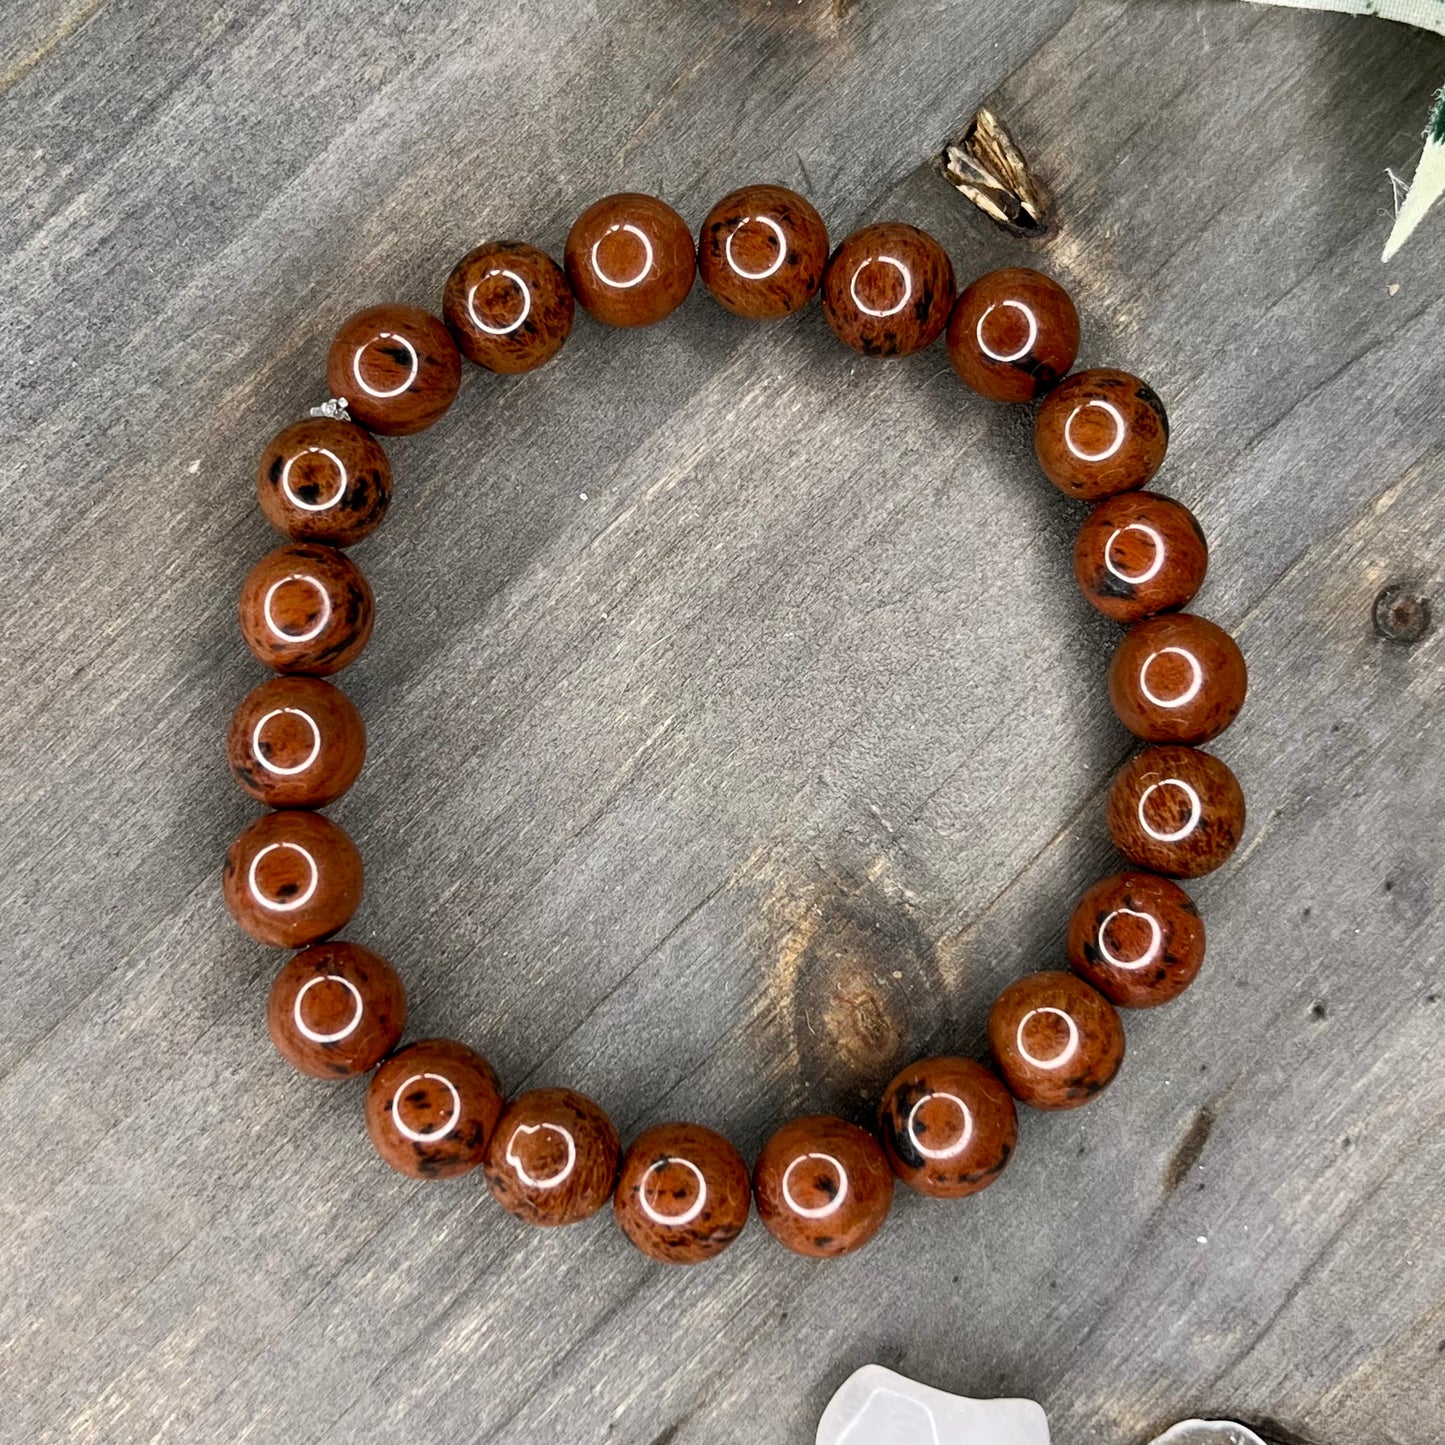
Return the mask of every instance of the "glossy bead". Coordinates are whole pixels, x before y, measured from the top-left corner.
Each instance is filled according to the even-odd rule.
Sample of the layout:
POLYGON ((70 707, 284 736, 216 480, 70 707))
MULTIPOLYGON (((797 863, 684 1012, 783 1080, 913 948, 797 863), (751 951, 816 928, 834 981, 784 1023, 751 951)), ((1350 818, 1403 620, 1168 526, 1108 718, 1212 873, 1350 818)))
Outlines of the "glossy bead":
POLYGON ((979 1192, 997 1179, 1011 1158, 1017 1142, 1017 1116, 1012 1096, 991 1070, 968 1058, 944 1056, 921 1060, 907 1066, 888 1084, 879 1107, 880 1139, 895 1176, 919 1194, 940 1198, 960 1198, 979 1192))
POLYGON ((356 943, 333 941, 312 946, 293 956, 276 975, 268 997, 267 1028, 278 1053, 298 1071, 317 1078, 347 1077, 369 1071, 398 1044, 403 1031, 407 1012, 405 992, 400 978, 385 959, 356 943))
POLYGON ((900 357, 927 347, 944 331, 955 296, 954 272, 947 253, 935 239, 912 225, 900 222, 882 222, 859 228, 838 245, 826 268, 823 287, 825 316, 836 335, 849 346, 870 357, 900 357))
POLYGON ((494 1196, 506 1210, 528 1223, 543 1226, 563 1226, 589 1218, 610 1201, 620 1166, 620 1145, 616 1129, 601 1107, 585 1095, 562 1088, 544 1088, 525 1093, 508 1103, 490 1139, 484 1161, 487 1182, 494 1196))
POLYGON ((343 399, 350 415, 369 431, 384 435, 408 435, 429 427, 447 411, 458 393, 461 371, 459 352, 443 321, 418 307, 389 303, 361 310, 344 321, 331 346, 327 364, 327 384, 333 397, 343 399))
POLYGON ((575 310, 573 294, 562 268, 544 251, 520 241, 491 241, 474 248, 452 269, 444 289, 443 315, 462 353, 473 362, 497 373, 522 373, 538 368, 558 353, 571 331, 575 310))
POLYGON ((721 1253, 744 1229, 750 1206, 751 1192, 747 1166, 738 1152, 724 1137, 702 1126, 686 1123, 664 1123, 644 1131, 626 1151, 613 1201, 618 1225, 640 1251, 656 1261, 673 1264, 695 1264, 721 1253))
POLYGON ((698 267, 703 283, 720 304, 736 315, 752 319, 776 319, 801 309, 819 289, 828 257, 828 234, 821 216, 806 199, 785 187, 763 184, 741 188, 724 197, 705 218, 698 237, 698 267))
POLYGON ((1135 624, 1118 643, 1109 667, 1108 682, 1110 700, 1120 720, 1137 736, 1152 742, 1202 743, 1218 735, 1233 721, 1245 699, 1247 680, 1245 661, 1234 639, 1210 620, 1186 613, 1169 613, 1135 624))
POLYGON ((467 1173, 480 1164, 503 1107, 503 1097, 496 1074, 484 1056, 455 1040, 435 1038, 413 1043, 387 1059, 372 1077, 365 1099, 365 1127, 379 1156, 400 1173, 420 1178, 447 1178, 467 1173))
POLYGON ((582 213, 571 228, 565 247, 566 272, 577 301, 598 321, 617 327, 637 327, 657 323, 679 307, 690 291, 697 266, 692 234, 679 214, 661 200, 643 193, 622 193, 599 200, 582 213))
POLYGON ((1080 335, 1079 316, 1067 291, 1050 277, 1029 268, 1005 268, 977 278, 959 295, 948 320, 946 343, 954 369, 967 386, 988 399, 1005 403, 1030 401, 1049 391, 1068 372, 1076 357, 1080 335))
POLYGON ((1233 852, 1243 832, 1247 815, 1241 786, 1228 766, 1213 756, 1185 746, 1167 745, 1147 748, 1125 764, 1113 779, 1107 805, 1107 827, 1116 848, 1131 862, 1150 871, 1176 877, 1199 877, 1220 866, 1233 852))
POLYGON ((995 1002, 988 1021, 988 1042, 1006 1085, 1017 1100, 1044 1111, 1079 1107, 1104 1089, 1115 1077, 1125 1052, 1124 1030, 1113 1005, 1094 988, 1069 972, 1047 971, 1026 975, 1008 986, 995 1002))
POLYGON ((1204 960, 1205 927, 1191 898, 1179 885, 1152 873, 1125 871, 1101 880, 1085 893, 1074 910, 1067 933, 1067 955, 1071 968, 1118 1007, 1145 1008, 1160 1005, 1178 996, 1194 981, 1204 960))
POLYGON ((258 660, 279 672, 323 676, 340 671, 360 654, 371 634, 375 613, 372 592, 360 569, 342 552, 322 544, 302 543, 281 547, 262 557, 245 579, 239 600, 240 626, 245 641, 258 660))
POLYGON ((342 691, 317 677, 283 676, 268 679, 248 693, 233 713, 228 736, 228 761, 235 780, 249 794, 272 808, 315 808, 325 806, 343 795, 356 779, 365 759, 366 731, 359 712, 342 691))
POLYGON ((392 492, 392 472, 385 452, 369 433, 351 422, 318 416, 291 425, 274 436, 261 457, 257 473, 257 496, 262 512, 277 531, 294 541, 313 541, 344 548, 359 542, 377 527, 386 514, 392 492))
POLYGON ((1035 451, 1045 475, 1066 494, 1084 500, 1097 500, 1146 485, 1163 461, 1170 430, 1162 401, 1148 385, 1130 373, 1109 369, 1084 370, 1066 378, 1044 399, 1035 422, 1035 451))
POLYGON ((755 1164, 752 1183, 760 1220, 778 1241, 795 1253, 813 1257, 834 1257, 858 1250, 878 1232, 891 1206, 894 1178, 882 1147, 868 1131, 834 1116, 816 1115, 794 1119, 781 1127, 767 1140, 755 1164))
POLYGON ((1117 622, 1130 623, 1186 605, 1202 585, 1209 560, 1206 538, 1193 514, 1178 502, 1154 493, 1132 490, 1103 501, 1090 511, 1077 536, 1074 553, 1074 573, 1085 598, 1099 611, 1117 622))
POLYGON ((300 809, 268 813, 243 831, 229 849, 223 875, 223 890, 227 907, 240 927, 263 944, 297 949, 328 937, 349 922, 362 897, 363 874, 360 856, 346 831, 320 814, 300 809))

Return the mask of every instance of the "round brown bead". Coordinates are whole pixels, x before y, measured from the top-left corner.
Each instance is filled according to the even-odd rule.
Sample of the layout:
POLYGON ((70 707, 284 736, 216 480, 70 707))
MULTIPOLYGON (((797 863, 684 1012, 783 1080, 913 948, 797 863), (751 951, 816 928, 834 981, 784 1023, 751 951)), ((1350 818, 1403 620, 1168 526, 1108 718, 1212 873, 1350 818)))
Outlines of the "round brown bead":
POLYGON ((644 1131, 626 1151, 613 1202, 618 1225, 641 1253, 666 1264, 694 1264, 720 1254, 744 1229, 750 1206, 750 1184, 747 1167, 740 1154, 723 1136, 702 1126, 686 1123, 664 1123, 644 1131))
POLYGON ((400 979, 387 960, 357 944, 338 940, 312 946, 293 956, 276 975, 268 997, 267 1028, 278 1053, 298 1071, 317 1078, 347 1077, 369 1071, 399 1042, 406 1022, 406 995, 400 979))
POLYGON ((327 365, 327 384, 333 397, 343 400, 351 416, 369 431, 385 435, 408 435, 429 427, 447 411, 459 391, 461 369, 458 349, 443 321, 418 307, 388 303, 358 311, 344 322, 331 345, 327 365))
POLYGON ((823 287, 825 316, 836 335, 846 344, 869 357, 900 357, 927 347, 944 331, 955 296, 955 280, 951 261, 941 245, 924 231, 903 222, 881 222, 856 230, 837 246, 826 268, 823 287))
POLYGON ((620 1166, 620 1145, 616 1129, 601 1107, 585 1095, 562 1088, 544 1088, 525 1093, 508 1103, 490 1139, 484 1161, 487 1184, 500 1204, 519 1219, 538 1226, 560 1226, 586 1220, 610 1200, 620 1166))
POLYGON ((372 590, 358 567, 342 552, 322 544, 301 543, 281 547, 264 556, 246 577, 239 599, 240 627, 248 647, 261 662, 279 672, 323 676, 340 671, 359 655, 371 635, 374 618, 372 590))
POLYGON ((1189 614, 1172 612, 1134 624, 1117 646, 1108 673, 1109 698, 1119 718, 1135 735, 1153 742, 1202 743, 1227 729, 1243 705, 1247 687, 1246 663, 1234 639, 1210 620, 1189 614))
POLYGON ((1108 829, 1115 846, 1132 864, 1173 877, 1197 877, 1218 868, 1233 853, 1247 821, 1244 797, 1238 781, 1228 766, 1213 756, 1185 746, 1167 745, 1147 748, 1121 767, 1111 787, 1107 808, 1108 829))
POLYGON ((320 808, 336 800, 353 784, 364 762, 366 743, 365 727, 359 712, 342 691, 317 677, 281 676, 268 679, 248 693, 233 713, 228 736, 228 759, 233 776, 246 793, 273 808, 320 808))
POLYGON ((340 547, 352 546, 373 531, 385 516, 392 495, 392 473, 384 450, 366 430, 350 422, 317 416, 294 424, 277 433, 264 451, 257 470, 257 497, 265 517, 278 532, 293 540, 318 542, 340 547))
POLYGON ((1074 910, 1067 933, 1067 956, 1072 969, 1118 1007, 1152 1008, 1176 997, 1192 984, 1204 960, 1205 927, 1191 898, 1179 885, 1149 872, 1125 871, 1101 880, 1085 893, 1074 910))
POLYGON ((979 1192, 997 1179, 1013 1155, 1017 1139, 1017 1118, 1012 1096, 991 1070, 968 1058, 944 1056, 917 1061, 898 1073, 885 1090, 879 1109, 879 1134, 892 1171, 906 1186, 925 1196, 958 1199, 979 1192))
POLYGON ((828 234, 821 216, 805 198, 782 186, 762 184, 740 188, 722 199, 705 218, 698 237, 698 269, 705 286, 722 306, 738 316, 753 319, 776 319, 801 309, 819 289, 828 257, 828 234))
POLYGON ((571 332, 574 316, 574 299, 564 271, 546 252, 520 241, 491 241, 474 248, 452 269, 444 289, 443 315, 462 353, 473 362, 497 373, 523 373, 540 367, 558 352, 571 332))
POLYGON ((1009 985, 995 1002, 988 1021, 988 1042, 1006 1085, 1017 1100, 1040 1110, 1059 1110, 1081 1106, 1105 1088, 1116 1075, 1126 1047, 1122 1025, 1112 1004, 1082 979, 1061 970, 1030 974, 1009 985))
POLYGON ((892 1201, 893 1175, 882 1147, 868 1131, 834 1116, 818 1115, 793 1119, 778 1129, 763 1146, 753 1170, 753 1189, 760 1219, 777 1240, 794 1253, 814 1257, 834 1257, 858 1250, 877 1233, 888 1213, 892 1201))
POLYGON ((365 1096, 365 1127, 379 1156, 400 1173, 420 1178, 447 1178, 467 1173, 481 1163, 503 1107, 503 1097, 496 1074, 484 1056, 455 1040, 435 1038, 413 1043, 387 1059, 374 1074, 365 1096))
POLYGON ((1080 329, 1078 314, 1068 292, 1049 276, 1028 268, 1004 268, 977 278, 960 294, 950 313, 945 340, 954 369, 969 388, 989 399, 1005 403, 1030 401, 1051 390, 1073 365, 1079 345, 1080 329))
POLYGON ((228 909, 240 927, 263 944, 295 949, 325 939, 343 927, 353 915, 362 897, 363 873, 359 852, 343 829, 318 813, 300 810, 268 813, 245 829, 230 847, 223 874, 223 892, 228 909))
POLYGON ((1170 433, 1162 400, 1147 384, 1127 372, 1109 369, 1085 370, 1068 377, 1046 396, 1035 421, 1035 451, 1045 475, 1066 494, 1084 500, 1096 500, 1146 485, 1163 461, 1170 433))
POLYGON ((691 290, 697 266, 692 234, 679 214, 661 200, 643 193, 621 193, 599 200, 584 211, 573 224, 565 245, 566 272, 577 301, 597 320, 616 327, 639 327, 659 322, 680 306, 691 290))
POLYGON ((1074 573, 1085 598, 1100 612, 1118 622, 1130 623, 1186 605, 1202 585, 1207 570, 1209 546, 1195 516, 1179 502, 1151 492, 1130 491, 1104 501, 1091 510, 1077 536, 1074 553, 1074 573))

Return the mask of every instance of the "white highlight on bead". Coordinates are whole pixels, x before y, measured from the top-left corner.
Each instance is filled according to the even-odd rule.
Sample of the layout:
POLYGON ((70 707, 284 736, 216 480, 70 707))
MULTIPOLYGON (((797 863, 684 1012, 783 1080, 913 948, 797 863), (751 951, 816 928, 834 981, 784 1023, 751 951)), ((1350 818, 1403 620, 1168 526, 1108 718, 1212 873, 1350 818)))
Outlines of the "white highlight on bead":
POLYGON ((1064 439, 1071 453, 1079 460, 1092 463, 1107 460, 1117 453, 1123 444, 1127 433, 1127 427, 1121 412, 1110 402, 1098 399, 1091 399, 1074 408, 1065 422, 1064 439), (1072 425, 1081 412, 1097 406, 1108 414, 1114 423, 1115 433, 1112 442, 1099 452, 1089 452, 1082 449, 1072 439, 1072 425))
POLYGON ((251 739, 251 752, 258 762, 268 771, 277 776, 292 776, 305 772, 314 764, 320 753, 322 745, 320 729, 312 716, 302 709, 291 707, 280 707, 267 712, 255 724, 251 739), (301 763, 286 767, 274 763, 266 756, 261 743, 262 731, 268 722, 281 715, 291 715, 303 719, 311 729, 312 743, 310 752, 301 763))
POLYGON ((1013 298, 989 306, 979 318, 976 327, 976 339, 980 348, 991 360, 1002 363, 1009 363, 1020 360, 1032 351, 1038 336, 1038 324, 1036 316, 1029 307, 1013 298), (983 328, 988 318, 1000 305, 1022 312, 1026 318, 1028 327, 1027 339, 1016 351, 1006 354, 993 350, 984 339, 983 328))
POLYGON ((658 1224, 670 1227, 682 1227, 694 1221, 702 1212, 705 1207, 708 1193, 706 1179, 698 1166, 689 1160, 673 1156, 655 1160, 643 1175, 639 1188, 638 1197, 640 1206, 649 1219, 658 1224), (695 1200, 684 1210, 676 1214, 667 1214, 658 1210, 648 1198, 647 1185, 653 1174, 671 1164, 679 1165, 692 1173, 698 1184, 698 1194, 695 1200))
POLYGON ((506 268, 493 268, 485 273, 478 281, 469 288, 467 295, 467 310, 471 319, 482 331, 495 336, 504 336, 516 331, 528 320, 532 306, 532 293, 524 279, 514 271, 506 268), (506 326, 494 326, 482 318, 475 309, 475 298, 481 282, 500 276, 512 281, 522 292, 523 305, 520 315, 506 326))
POLYGON ((1185 706, 1197 697, 1202 688, 1204 679, 1201 665, 1193 653, 1179 646, 1167 646, 1149 655, 1140 668, 1139 681, 1141 692, 1150 703, 1169 710, 1185 706), (1147 677, 1149 669, 1158 659, 1167 654, 1173 654, 1184 658, 1191 668, 1191 682, 1184 692, 1172 698, 1166 699, 1155 694, 1148 685, 1147 677))
POLYGON ((1158 842, 1178 842, 1188 837, 1197 827, 1202 817, 1202 802, 1195 788, 1184 780, 1171 778, 1150 785, 1140 797, 1137 810, 1140 825, 1149 836, 1158 842), (1147 821, 1146 808, 1148 800, 1155 791, 1165 787, 1178 788, 1186 794, 1190 804, 1190 815, 1183 827, 1168 833, 1157 830, 1147 821))
POLYGON ((867 315, 877 318, 887 318, 898 314, 904 310, 911 300, 913 287, 911 273, 903 263, 891 256, 881 255, 865 260, 855 271, 849 281, 850 295, 855 305, 867 315), (864 270, 875 264, 891 265, 904 279, 904 295, 893 307, 886 309, 877 309, 869 306, 859 297, 856 286, 857 280, 864 270))
POLYGON ((411 1075, 399 1085, 393 1096, 391 1107, 393 1122, 400 1133, 410 1141, 418 1143, 436 1142, 445 1137, 455 1128, 461 1117, 462 1107, 460 1096, 456 1086, 443 1075, 428 1072, 411 1075), (444 1085, 451 1097, 451 1113, 446 1122, 429 1130, 419 1131, 412 1128, 402 1119, 400 1108, 402 1095, 414 1084, 426 1080, 433 1080, 444 1085))
POLYGON ((287 499, 300 510, 314 513, 326 511, 338 504, 344 497, 349 480, 347 470, 341 459, 328 448, 313 445, 305 448, 301 455, 311 454, 323 456, 334 465, 339 479, 334 494, 323 502, 308 502, 298 496, 291 486, 290 473, 299 456, 288 457, 282 470, 280 482, 281 488, 287 499))
POLYGON ((1016 1047, 1021 1056, 1032 1066, 1046 1070, 1058 1069, 1065 1066, 1080 1049, 1080 1036, 1078 1027, 1074 1019, 1062 1009, 1050 1006, 1042 1006, 1029 1011, 1020 1022, 1016 1031, 1016 1047), (1053 1058, 1046 1060, 1031 1053, 1024 1042, 1024 1033, 1030 1021, 1039 1015, 1052 1015, 1064 1020, 1068 1031, 1068 1040, 1063 1050, 1053 1058))
POLYGON ((1166 554, 1163 538, 1155 528, 1141 522, 1132 522, 1121 528, 1115 528, 1104 547, 1104 559, 1107 570, 1115 577, 1128 585, 1138 585, 1152 580, 1164 566, 1166 554), (1121 534, 1129 531, 1142 532, 1149 537, 1154 548, 1154 558, 1149 567, 1141 572, 1131 574, 1116 567, 1110 555, 1112 547, 1121 534))
POLYGON ((251 895, 259 905, 273 912, 283 913, 298 910, 311 901, 319 886, 319 869, 313 856, 300 844, 288 840, 268 844, 258 851, 251 861, 248 872, 248 885, 251 895), (287 849, 300 853, 307 863, 310 873, 309 883, 299 896, 288 901, 276 900, 261 892, 257 878, 257 870, 263 859, 271 853, 281 849, 287 849))
POLYGON ((848 1195, 849 1179, 845 1166, 835 1157, 828 1153, 811 1151, 793 1159, 784 1172, 781 1183, 781 1191, 785 1202, 792 1211, 802 1218, 818 1220, 829 1217, 842 1207, 848 1195), (829 1165, 835 1172, 838 1179, 837 1193, 824 1204, 816 1206, 806 1206, 798 1202, 791 1192, 790 1181, 793 1171, 811 1159, 829 1165))
POLYGON ((521 1182, 529 1188, 550 1189, 563 1184, 574 1172, 577 1155, 575 1141, 571 1132, 564 1127, 547 1122, 533 1125, 519 1124, 509 1139, 505 1153, 506 1162, 511 1165, 521 1182), (560 1170, 546 1177, 534 1176, 525 1167, 515 1149, 516 1142, 519 1136, 532 1136, 544 1130, 559 1135, 565 1143, 566 1159, 560 1170))
POLYGON ((786 236, 780 225, 769 216, 745 217, 739 225, 729 232, 725 244, 725 259, 734 272, 743 279, 753 281, 768 279, 780 269, 786 260, 787 252, 786 236), (755 223, 763 225, 771 231, 775 237, 779 248, 778 255, 767 268, 757 271, 749 271, 738 263, 733 254, 733 244, 736 232, 744 226, 755 223))
POLYGON ((325 588, 316 578, 303 574, 290 574, 271 584, 263 598, 263 618, 274 635, 289 643, 303 643, 313 640, 323 632, 331 619, 332 607, 330 597, 325 588), (310 630, 303 632, 288 632, 276 622, 272 613, 273 600, 278 590, 289 582, 302 582, 312 587, 321 597, 322 606, 321 617, 310 630))
POLYGON ((1156 918, 1147 913, 1125 907, 1110 912, 1101 923, 1097 932, 1097 946, 1102 957, 1109 965, 1126 970, 1136 970, 1147 966, 1155 960, 1162 946, 1162 930, 1156 918), (1107 944, 1107 931, 1114 918, 1125 916, 1144 919, 1149 925, 1151 936, 1146 950, 1137 959, 1125 960, 1115 955, 1107 944))
POLYGON ((630 289, 645 280, 654 265, 654 250, 649 237, 638 227, 630 223, 615 223, 593 244, 590 255, 593 270, 604 283, 617 289, 630 289), (633 235, 644 247, 644 261, 637 274, 629 279, 621 280, 611 277, 600 264, 599 249, 605 239, 619 230, 633 235))
POLYGON ((346 1038, 360 1025, 365 1011, 361 993, 351 981, 337 974, 327 974, 314 977, 306 981, 296 995, 293 1007, 293 1017, 296 1028, 306 1039, 319 1044, 334 1043, 346 1038), (342 984, 352 995, 354 1010, 351 1020, 342 1028, 334 1032, 324 1033, 312 1029, 303 1019, 302 1008, 304 997, 312 988, 324 982, 334 982, 342 984))
POLYGON ((923 1157, 932 1160, 943 1160, 953 1158, 965 1151, 970 1144, 974 1130, 974 1122, 972 1112, 960 1097, 948 1091, 937 1091, 926 1095, 915 1102, 910 1110, 905 1123, 905 1131, 914 1149, 923 1157), (925 1145, 919 1137, 915 1124, 915 1119, 921 1107, 934 1100, 944 1100, 954 1105, 962 1116, 963 1125, 961 1135, 956 1141, 944 1148, 932 1148, 925 1145))
POLYGON ((382 331, 373 339, 356 348, 353 355, 352 368, 353 375, 358 385, 368 396, 378 399, 389 399, 402 395, 412 386, 419 376, 420 363, 418 354, 414 346, 408 338, 400 334, 382 331), (360 365, 363 354, 379 340, 391 340, 404 347, 410 358, 409 373, 405 381, 390 389, 376 388, 366 381, 361 372, 360 365))

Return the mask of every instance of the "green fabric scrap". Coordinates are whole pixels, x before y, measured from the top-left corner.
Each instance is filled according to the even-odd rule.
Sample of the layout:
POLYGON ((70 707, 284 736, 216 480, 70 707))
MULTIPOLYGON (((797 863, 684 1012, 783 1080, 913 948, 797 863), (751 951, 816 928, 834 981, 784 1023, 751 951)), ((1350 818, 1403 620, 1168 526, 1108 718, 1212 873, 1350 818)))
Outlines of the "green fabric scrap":
MULTIPOLYGON (((1445 192, 1445 86, 1435 96, 1427 127, 1422 155, 1404 200, 1398 204, 1394 225, 1384 248, 1381 261, 1388 262, 1416 228, 1433 203, 1445 192)), ((1415 25, 1445 35, 1445 0, 1257 0, 1262 3, 1376 16, 1415 25)))

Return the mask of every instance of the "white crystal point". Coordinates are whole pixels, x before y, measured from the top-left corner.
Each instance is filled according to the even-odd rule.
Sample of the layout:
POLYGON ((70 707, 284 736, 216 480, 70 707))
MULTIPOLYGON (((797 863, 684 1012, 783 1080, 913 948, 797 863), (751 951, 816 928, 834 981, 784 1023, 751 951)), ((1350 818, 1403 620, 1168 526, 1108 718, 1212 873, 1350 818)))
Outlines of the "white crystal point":
POLYGON ((1050 1445, 1049 1428, 1041 1405, 1026 1399, 975 1400, 928 1387, 878 1365, 867 1365, 854 1372, 833 1396, 821 1416, 816 1436, 817 1445, 1050 1445))
POLYGON ((1235 1422, 1218 1420, 1187 1420, 1177 1424, 1152 1441, 1150 1445, 1265 1445, 1264 1441, 1253 1431, 1235 1422))

